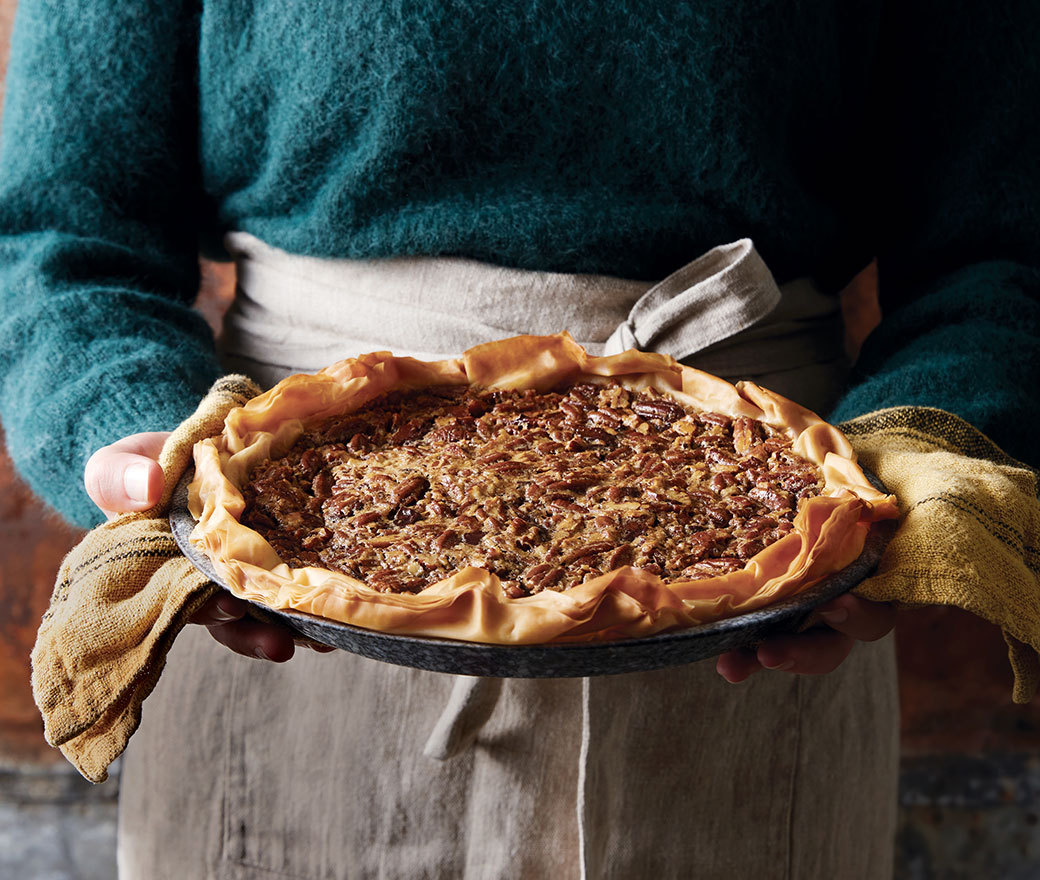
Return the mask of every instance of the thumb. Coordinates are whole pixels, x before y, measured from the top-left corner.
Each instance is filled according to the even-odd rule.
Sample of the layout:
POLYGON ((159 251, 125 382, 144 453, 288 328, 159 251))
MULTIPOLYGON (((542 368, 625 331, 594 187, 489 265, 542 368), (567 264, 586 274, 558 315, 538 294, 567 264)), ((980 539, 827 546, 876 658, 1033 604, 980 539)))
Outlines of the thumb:
POLYGON ((84 473, 84 485, 91 500, 107 515, 148 509, 158 502, 164 486, 164 476, 157 459, 168 432, 150 432, 130 436, 96 451, 87 462, 84 473))

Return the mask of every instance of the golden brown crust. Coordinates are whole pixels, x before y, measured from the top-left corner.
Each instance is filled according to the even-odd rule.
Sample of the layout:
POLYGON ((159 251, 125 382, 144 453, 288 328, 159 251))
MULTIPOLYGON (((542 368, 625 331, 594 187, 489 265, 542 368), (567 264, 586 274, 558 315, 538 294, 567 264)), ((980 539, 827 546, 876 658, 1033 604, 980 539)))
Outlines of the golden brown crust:
POLYGON ((752 383, 730 384, 661 355, 631 351, 612 357, 591 357, 566 334, 549 337, 519 337, 475 347, 456 359, 426 363, 381 352, 337 363, 315 375, 294 375, 229 415, 222 434, 196 445, 196 478, 191 487, 191 508, 199 523, 193 535, 235 593, 277 609, 293 609, 381 631, 515 644, 641 636, 746 612, 799 591, 848 564, 860 553, 870 522, 899 515, 893 498, 876 491, 865 479, 844 436, 813 413, 752 383), (254 464, 284 454, 311 422, 355 409, 386 392, 437 385, 469 385, 498 389, 548 389, 609 376, 634 389, 652 387, 696 409, 756 419, 791 435, 794 451, 820 467, 826 480, 823 494, 801 502, 793 531, 753 557, 743 569, 719 577, 666 583, 643 569, 621 568, 562 592, 545 591, 517 599, 506 598, 496 576, 481 568, 468 567, 417 594, 382 593, 347 575, 313 567, 290 569, 258 533, 238 522, 245 505, 241 490, 254 464))

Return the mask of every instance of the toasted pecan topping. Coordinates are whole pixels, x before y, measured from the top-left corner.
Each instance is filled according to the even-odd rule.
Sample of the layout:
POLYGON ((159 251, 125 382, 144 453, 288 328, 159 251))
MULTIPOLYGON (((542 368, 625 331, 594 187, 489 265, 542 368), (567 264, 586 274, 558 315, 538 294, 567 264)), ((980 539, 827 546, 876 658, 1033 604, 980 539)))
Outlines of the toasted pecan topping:
POLYGON ((467 566, 483 567, 497 574, 508 597, 519 598, 547 589, 562 590, 622 566, 635 566, 669 579, 710 577, 742 568, 748 559, 790 531, 799 500, 819 493, 823 481, 817 467, 793 453, 788 436, 754 420, 689 409, 653 389, 638 392, 609 382, 580 384, 558 392, 484 391, 460 386, 390 393, 351 413, 311 426, 285 457, 258 465, 245 488, 246 506, 242 521, 262 534, 290 566, 319 566, 347 573, 384 592, 417 592, 467 566))

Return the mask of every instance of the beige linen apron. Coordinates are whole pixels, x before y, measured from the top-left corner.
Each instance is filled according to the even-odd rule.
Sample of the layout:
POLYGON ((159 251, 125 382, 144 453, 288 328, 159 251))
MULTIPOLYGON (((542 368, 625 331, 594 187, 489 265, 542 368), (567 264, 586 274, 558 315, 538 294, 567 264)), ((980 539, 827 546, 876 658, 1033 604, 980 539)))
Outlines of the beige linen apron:
MULTIPOLYGON (((387 665, 341 652, 324 656, 301 650, 290 663, 277 665, 235 656, 195 626, 181 635, 124 760, 120 810, 119 866, 122 880, 189 878, 295 878, 299 880, 577 878, 840 878, 850 880, 891 877, 898 758, 897 709, 892 642, 859 644, 837 672, 817 678, 762 672, 736 687, 720 679, 711 660, 668 670, 579 680, 468 679, 387 665)), ((752 378, 813 408, 826 410, 845 377, 837 302, 803 279, 778 289, 748 240, 717 248, 655 285, 623 279, 514 270, 453 258, 340 261, 291 256, 238 232, 227 241, 238 260, 240 289, 226 323, 224 361, 267 385, 295 370, 314 370, 347 355, 383 348, 430 357, 454 354, 473 344, 522 332, 547 333, 565 329, 596 354, 634 346, 666 352, 728 378, 752 378)))

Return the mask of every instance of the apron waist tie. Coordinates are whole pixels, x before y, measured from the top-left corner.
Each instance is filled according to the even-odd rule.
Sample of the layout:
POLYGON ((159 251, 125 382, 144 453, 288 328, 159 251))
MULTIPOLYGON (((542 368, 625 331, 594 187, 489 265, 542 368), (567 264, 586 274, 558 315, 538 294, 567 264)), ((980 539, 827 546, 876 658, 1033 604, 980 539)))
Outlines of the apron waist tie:
POLYGON ((772 312, 781 301, 781 293, 768 269, 749 240, 745 238, 713 249, 670 275, 647 291, 632 307, 626 320, 622 321, 601 348, 603 355, 617 354, 633 348, 667 354, 680 360, 745 330, 772 312))

